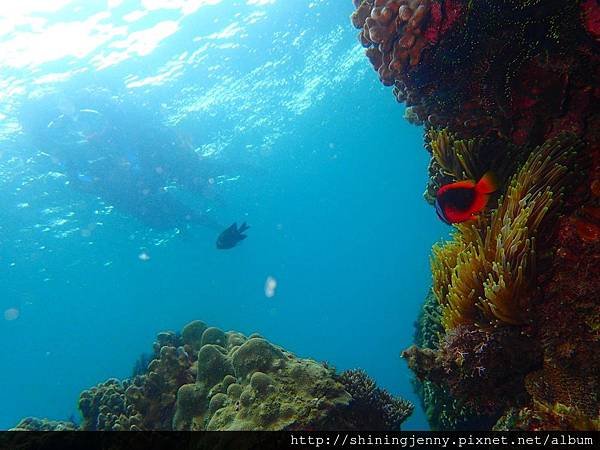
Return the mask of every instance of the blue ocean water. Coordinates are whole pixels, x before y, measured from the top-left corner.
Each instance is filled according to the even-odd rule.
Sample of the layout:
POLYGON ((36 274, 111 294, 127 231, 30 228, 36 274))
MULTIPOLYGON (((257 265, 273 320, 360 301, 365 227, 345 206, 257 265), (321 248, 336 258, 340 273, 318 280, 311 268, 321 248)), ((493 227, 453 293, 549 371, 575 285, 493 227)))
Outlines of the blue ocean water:
MULTIPOLYGON (((110 377, 128 377, 139 354, 149 351, 157 331, 178 329, 195 318, 224 329, 259 334, 299 355, 329 362, 340 369, 364 367, 383 387, 416 403, 407 368, 398 353, 412 343, 413 323, 430 285, 429 254, 431 245, 448 231, 421 197, 427 178, 428 155, 422 146, 422 130, 403 120, 404 108, 377 79, 361 49, 348 17, 354 8, 350 0, 192 0, 18 1, 0 11, 0 306, 0 368, 4 385, 0 429, 11 428, 25 415, 63 419, 76 414, 79 392, 110 377), (249 238, 229 251, 214 248, 218 229, 236 221, 250 223, 249 238)), ((404 429, 428 428, 419 406, 404 429)))

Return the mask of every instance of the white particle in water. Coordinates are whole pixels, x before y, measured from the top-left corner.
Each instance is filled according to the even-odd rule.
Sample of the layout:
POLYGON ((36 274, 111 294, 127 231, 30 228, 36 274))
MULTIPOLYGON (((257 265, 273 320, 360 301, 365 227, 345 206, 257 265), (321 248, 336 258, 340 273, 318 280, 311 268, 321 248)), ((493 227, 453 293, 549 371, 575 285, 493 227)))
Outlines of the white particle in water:
POLYGON ((142 261, 146 261, 150 260, 150 256, 144 251, 138 255, 138 258, 142 261))
POLYGON ((274 297, 276 288, 277 286, 277 282, 275 278, 271 276, 268 276, 265 282, 264 290, 266 298, 270 298, 274 297))
POLYGON ((17 308, 10 308, 4 311, 4 316, 5 320, 10 321, 12 321, 18 319, 20 312, 17 308))

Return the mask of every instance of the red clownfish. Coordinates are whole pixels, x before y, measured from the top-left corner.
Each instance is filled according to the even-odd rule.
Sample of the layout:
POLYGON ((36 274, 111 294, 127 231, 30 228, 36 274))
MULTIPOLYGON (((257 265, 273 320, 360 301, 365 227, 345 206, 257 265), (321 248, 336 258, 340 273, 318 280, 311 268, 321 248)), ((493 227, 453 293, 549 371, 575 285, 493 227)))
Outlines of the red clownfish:
POLYGON ((495 177, 491 172, 486 172, 478 182, 471 180, 460 181, 445 185, 438 190, 436 195, 435 206, 437 214, 445 223, 449 224, 462 222, 474 219, 476 215, 482 211, 487 204, 490 194, 497 190, 497 183, 495 177))

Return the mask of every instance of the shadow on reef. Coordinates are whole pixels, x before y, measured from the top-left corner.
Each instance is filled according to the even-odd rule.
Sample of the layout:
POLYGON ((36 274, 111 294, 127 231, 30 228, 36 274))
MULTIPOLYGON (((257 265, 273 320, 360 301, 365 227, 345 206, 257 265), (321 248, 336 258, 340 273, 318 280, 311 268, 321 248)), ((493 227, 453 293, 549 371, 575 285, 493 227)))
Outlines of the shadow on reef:
POLYGON ((143 356, 136 365, 137 376, 124 380, 110 379, 81 393, 78 404, 84 420, 80 427, 70 422, 58 422, 33 418, 23 419, 13 430, 71 430, 76 429, 92 431, 129 430, 362 430, 399 430, 401 424, 414 410, 410 402, 394 397, 379 387, 363 370, 350 370, 337 374, 333 368, 309 359, 302 359, 255 334, 248 337, 234 331, 226 332, 197 320, 184 327, 180 335, 172 332, 160 332, 154 345, 154 354, 144 371, 140 367, 143 356))
POLYGON ((600 333, 600 85, 600 4, 595 0, 481 0, 353 0, 356 9, 351 18, 368 57, 384 85, 391 86, 398 101, 407 104, 405 119, 425 127, 425 147, 431 155, 426 200, 433 204, 437 190, 445 184, 468 179, 476 180, 489 170, 495 172, 502 188, 491 197, 488 210, 472 221, 455 225, 452 240, 433 246, 432 267, 433 285, 416 328, 415 345, 402 353, 417 378, 415 384, 433 429, 598 429, 600 425, 600 333))

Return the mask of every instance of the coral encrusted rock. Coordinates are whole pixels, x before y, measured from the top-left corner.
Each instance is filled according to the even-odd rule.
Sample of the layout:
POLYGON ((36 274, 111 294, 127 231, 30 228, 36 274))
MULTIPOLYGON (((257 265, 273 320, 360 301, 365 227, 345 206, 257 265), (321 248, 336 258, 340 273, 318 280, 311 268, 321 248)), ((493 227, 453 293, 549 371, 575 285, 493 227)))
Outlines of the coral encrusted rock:
MULTIPOLYGON (((181 333, 160 332, 153 346, 154 354, 145 368, 135 368, 138 375, 126 380, 110 379, 81 393, 79 403, 83 419, 80 429, 92 431, 183 430, 321 430, 342 429, 353 430, 366 429, 399 430, 401 423, 412 413, 413 405, 382 390, 361 370, 346 371, 340 375, 326 364, 301 358, 255 334, 248 337, 236 331, 226 332, 197 320, 184 327, 181 333)), ((20 422, 16 429, 78 429, 74 424, 29 418, 20 422)))
POLYGON ((46 419, 42 419, 30 417, 23 419, 13 428, 8 431, 74 431, 78 430, 78 426, 74 422, 68 421, 55 421, 46 419))
POLYGON ((207 328, 199 339, 189 345, 200 345, 196 364, 197 381, 184 385, 179 389, 173 425, 176 430, 256 430, 360 428, 374 417, 378 418, 375 426, 384 429, 399 429, 400 424, 412 411, 412 404, 396 398, 377 388, 378 402, 365 403, 364 399, 354 397, 347 375, 338 376, 327 366, 308 359, 302 359, 260 337, 247 337, 235 332, 224 332, 215 328, 207 328))
MULTIPOLYGON (((352 0, 356 9, 351 18, 367 57, 384 85, 393 87, 395 98, 407 106, 405 116, 410 123, 424 126, 425 147, 431 156, 425 200, 434 205, 440 188, 454 182, 477 182, 485 173, 494 173, 498 185, 481 211, 472 220, 454 224, 453 240, 433 248, 432 268, 434 297, 427 302, 414 346, 403 353, 418 378, 415 382, 433 429, 598 429, 600 422, 600 281, 600 2, 596 0, 352 0)), ((369 123, 363 132, 381 134, 380 124, 369 123)), ((393 126, 389 135, 398 135, 393 126)))

